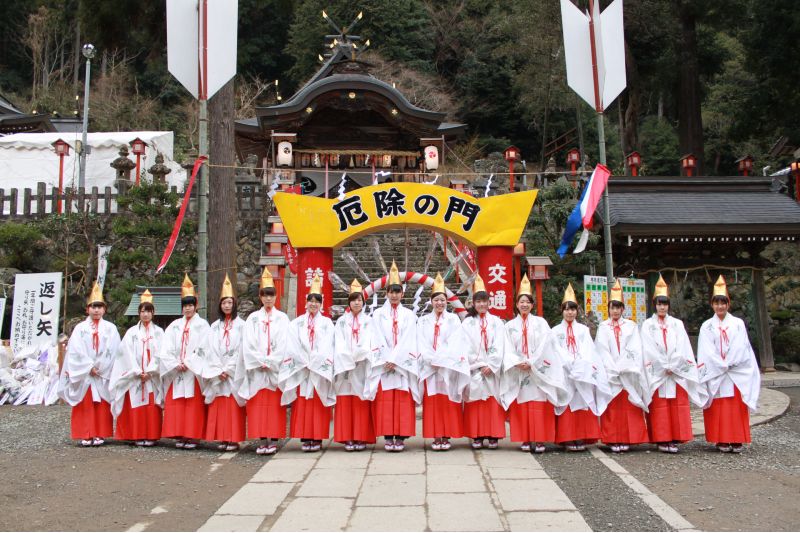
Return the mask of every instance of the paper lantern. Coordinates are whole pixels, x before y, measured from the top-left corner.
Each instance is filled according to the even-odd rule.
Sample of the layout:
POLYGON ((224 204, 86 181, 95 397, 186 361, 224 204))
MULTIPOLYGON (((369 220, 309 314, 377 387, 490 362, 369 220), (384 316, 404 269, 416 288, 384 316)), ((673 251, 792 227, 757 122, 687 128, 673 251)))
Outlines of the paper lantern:
POLYGON ((277 162, 278 166, 292 166, 293 157, 292 156, 292 143, 285 141, 283 141, 278 144, 277 155, 277 162))
POLYGON ((439 163, 439 152, 437 147, 432 145, 428 145, 424 150, 425 156, 425 169, 428 171, 432 171, 438 169, 439 163))

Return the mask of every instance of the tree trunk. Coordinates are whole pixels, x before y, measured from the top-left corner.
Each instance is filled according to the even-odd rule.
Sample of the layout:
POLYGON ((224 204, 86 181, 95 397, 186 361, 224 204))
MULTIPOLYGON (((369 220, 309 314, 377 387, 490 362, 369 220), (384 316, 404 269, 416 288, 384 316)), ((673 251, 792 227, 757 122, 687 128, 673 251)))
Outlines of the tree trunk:
POLYGON ((210 167, 209 183, 208 266, 208 318, 211 322, 218 314, 218 298, 226 272, 236 287, 236 225, 238 220, 234 176, 235 153, 234 148, 234 83, 233 78, 210 99, 208 104, 210 141, 209 148, 210 163, 216 166, 210 167))
POLYGON ((681 31, 681 38, 679 42, 679 70, 678 115, 679 143, 682 155, 692 153, 697 158, 697 165, 694 175, 704 175, 704 154, 703 131, 701 112, 701 95, 697 51, 697 43, 696 24, 694 8, 691 2, 684 0, 678 7, 678 15, 681 31))

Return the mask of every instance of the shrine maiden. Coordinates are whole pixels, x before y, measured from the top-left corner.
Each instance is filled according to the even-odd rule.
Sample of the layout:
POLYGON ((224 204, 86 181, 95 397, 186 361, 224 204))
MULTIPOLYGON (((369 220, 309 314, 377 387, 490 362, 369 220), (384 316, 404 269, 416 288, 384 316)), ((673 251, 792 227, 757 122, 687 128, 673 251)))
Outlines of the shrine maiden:
POLYGON ((743 321, 729 313, 730 299, 724 278, 720 275, 714 286, 711 302, 715 316, 705 321, 701 327, 698 342, 698 368, 702 385, 706 388, 708 399, 703 412, 706 440, 716 444, 721 452, 741 453, 744 443, 751 443, 749 411, 756 411, 760 390, 760 374, 756 358, 749 340, 746 327, 743 321))
POLYGON ((287 315, 275 307, 277 293, 272 276, 268 268, 264 267, 260 280, 259 297, 263 308, 250 314, 243 327, 243 336, 240 362, 237 366, 234 381, 234 388, 239 396, 246 401, 246 433, 251 438, 262 439, 255 452, 260 455, 271 455, 277 452, 277 440, 286 437, 286 406, 281 405, 282 390, 279 385, 279 374, 280 366, 287 352, 289 321, 287 315))
POLYGON ((498 440, 506 437, 505 424, 506 414, 501 404, 501 390, 500 383, 502 366, 506 351, 511 348, 505 327, 501 319, 489 313, 489 297, 481 276, 477 275, 473 285, 473 305, 460 327, 452 347, 457 353, 466 357, 470 367, 471 374, 464 405, 464 434, 473 440, 472 445, 474 449, 484 448, 484 440, 488 440, 487 448, 492 449, 498 448, 498 440))
POLYGON ((600 430, 598 418, 605 410, 611 398, 611 393, 603 364, 594 347, 589 328, 577 322, 578 306, 574 291, 570 283, 565 292, 561 306, 563 321, 553 328, 547 344, 543 349, 546 354, 557 354, 563 366, 567 391, 565 404, 556 407, 556 442, 565 446, 568 451, 584 451, 586 444, 596 442, 600 436, 600 430))
POLYGON ((88 316, 84 321, 76 325, 68 342, 58 388, 59 397, 72 406, 71 421, 71 439, 80 439, 82 446, 99 446, 105 443, 105 438, 112 436, 113 419, 110 406, 112 397, 109 385, 113 364, 121 340, 115 325, 103 319, 107 307, 99 285, 95 282, 87 302, 86 312, 88 316))
POLYGON ((287 405, 293 403, 290 424, 290 437, 302 439, 302 451, 312 452, 320 451, 322 440, 329 439, 331 415, 331 407, 337 402, 333 386, 334 340, 334 326, 329 318, 322 315, 321 308, 323 299, 320 278, 315 273, 306 300, 306 312, 291 322, 288 335, 288 353, 281 365, 279 379, 283 391, 281 403, 287 405))
POLYGON ((197 314, 197 299, 194 287, 187 274, 182 284, 181 293, 182 318, 173 321, 166 330, 159 353, 159 371, 163 386, 166 391, 164 403, 164 417, 162 429, 162 438, 176 438, 176 448, 195 449, 197 445, 196 441, 204 437, 206 410, 200 382, 207 355, 207 345, 210 329, 208 322, 197 314))
POLYGON ((413 312, 402 305, 403 289, 396 264, 393 261, 389 274, 387 288, 387 300, 382 307, 376 310, 373 317, 377 332, 377 340, 382 348, 373 355, 367 395, 373 402, 373 417, 376 435, 383 435, 385 451, 403 452, 405 439, 416 434, 415 403, 420 403, 418 350, 417 346, 416 317, 413 312))
POLYGON ((204 395, 208 409, 205 433, 205 440, 218 442, 218 450, 236 451, 240 442, 245 440, 245 400, 239 396, 234 383, 234 377, 240 361, 244 322, 237 314, 237 302, 230 279, 226 273, 221 291, 218 310, 220 318, 212 324, 208 344, 208 352, 202 374, 204 382, 204 395))
POLYGON ((112 396, 111 407, 112 413, 116 419, 115 439, 134 441, 137 446, 153 446, 161 436, 162 420, 163 391, 158 371, 157 354, 165 331, 152 322, 155 312, 152 293, 146 289, 141 295, 138 308, 139 322, 125 333, 116 355, 109 384, 112 396))
POLYGON ((611 290, 611 296, 608 306, 609 318, 598 325, 595 341, 595 348, 603 362, 608 377, 612 400, 600 418, 601 440, 610 447, 612 453, 629 452, 630 445, 648 442, 648 437, 645 414, 650 403, 650 392, 644 367, 641 336, 636 322, 623 318, 624 304, 621 284, 618 278, 611 290))
POLYGON ((689 401, 700 407, 704 406, 707 396, 705 389, 700 385, 698 371, 690 341, 682 322, 668 314, 670 303, 667 284, 660 275, 653 298, 656 313, 645 321, 641 328, 644 361, 651 397, 647 419, 650 442, 656 442, 660 451, 666 453, 679 453, 678 444, 692 440, 693 435, 689 401))
POLYGON ((450 438, 462 438, 463 431, 462 394, 470 379, 470 371, 466 357, 451 349, 449 343, 452 335, 460 328, 461 322, 456 315, 447 311, 447 300, 443 278, 438 272, 432 288, 431 299, 433 311, 417 320, 417 345, 420 352, 420 382, 423 393, 423 438, 434 439, 431 446, 434 451, 448 451, 451 447, 450 438))
POLYGON ((334 441, 345 444, 345 451, 363 451, 368 443, 374 443, 376 439, 371 412, 371 402, 366 398, 367 382, 371 367, 371 355, 380 349, 375 337, 376 331, 372 319, 363 312, 364 299, 361 285, 354 279, 349 288, 348 309, 337 321, 335 325, 334 376, 334 388, 336 396, 336 405, 334 411, 334 441))
POLYGON ((545 353, 544 348, 551 330, 543 318, 532 315, 533 300, 530 282, 525 274, 519 288, 516 303, 519 314, 505 325, 510 342, 503 364, 503 406, 509 410, 511 442, 521 442, 520 450, 528 452, 541 453, 545 451, 545 442, 555 442, 556 430, 555 406, 563 403, 566 399, 567 392, 562 364, 556 351, 545 353))

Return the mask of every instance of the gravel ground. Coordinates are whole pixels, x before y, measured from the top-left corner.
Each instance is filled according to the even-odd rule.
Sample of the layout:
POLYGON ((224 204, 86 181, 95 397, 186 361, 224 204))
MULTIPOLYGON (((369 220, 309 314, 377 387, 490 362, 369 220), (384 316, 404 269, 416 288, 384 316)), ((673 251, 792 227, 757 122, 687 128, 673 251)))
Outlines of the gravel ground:
POLYGON ((554 480, 577 507, 593 531, 669 531, 670 527, 626 485, 604 465, 587 452, 580 453, 555 451, 544 454, 536 457, 550 477, 554 480))
POLYGON ((211 449, 188 451, 174 449, 170 440, 148 450, 122 443, 111 443, 98 448, 82 449, 69 440, 69 406, 19 407, 3 406, 0 410, 0 472, 4 473, 0 488, 0 531, 57 530, 124 530, 136 523, 147 522, 152 530, 194 531, 264 464, 264 460, 253 453, 239 453, 231 460, 220 459, 221 453, 211 449), (158 506, 169 511, 150 514, 158 506))
POLYGON ((683 446, 680 455, 669 455, 651 451, 641 451, 614 457, 621 465, 701 530, 730 531, 797 531, 800 527, 800 507, 797 502, 800 491, 800 388, 779 389, 790 396, 792 403, 786 415, 769 423, 755 427, 752 431, 753 444, 740 455, 722 454, 702 439, 683 446))

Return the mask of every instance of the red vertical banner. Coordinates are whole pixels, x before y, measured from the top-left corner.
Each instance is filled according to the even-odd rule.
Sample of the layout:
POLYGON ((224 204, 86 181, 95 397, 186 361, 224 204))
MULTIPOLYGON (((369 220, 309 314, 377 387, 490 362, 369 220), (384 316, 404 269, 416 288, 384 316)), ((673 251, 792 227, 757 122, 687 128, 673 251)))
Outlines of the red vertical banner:
POLYGON ((495 315, 505 320, 513 319, 514 313, 513 258, 513 247, 503 246, 478 247, 477 260, 478 271, 485 284, 490 300, 490 312, 495 315))
POLYGON ((331 283, 328 279, 328 272, 333 269, 333 248, 297 248, 297 317, 306 312, 306 299, 314 274, 320 275, 323 297, 322 311, 324 315, 330 317, 330 308, 332 304, 333 288, 331 283))

